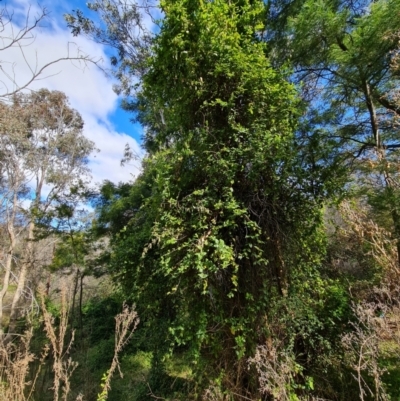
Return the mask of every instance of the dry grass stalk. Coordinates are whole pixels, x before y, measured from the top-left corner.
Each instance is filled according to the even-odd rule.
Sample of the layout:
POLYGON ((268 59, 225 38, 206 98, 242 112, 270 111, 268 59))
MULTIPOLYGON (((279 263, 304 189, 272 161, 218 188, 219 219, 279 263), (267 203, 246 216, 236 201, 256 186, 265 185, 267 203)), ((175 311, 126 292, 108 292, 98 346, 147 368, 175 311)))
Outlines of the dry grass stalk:
POLYGON ((358 236, 360 240, 369 244, 371 249, 371 254, 379 265, 387 270, 393 270, 396 275, 400 274, 400 271, 397 262, 397 254, 395 242, 390 232, 381 227, 368 217, 370 210, 365 206, 357 209, 350 206, 349 202, 343 202, 340 207, 342 216, 345 216, 346 221, 353 232, 358 236))
POLYGON ((108 397, 108 394, 111 388, 111 379, 116 369, 118 369, 121 378, 124 376, 120 368, 119 355, 122 350, 132 337, 134 331, 139 323, 139 319, 137 313, 134 309, 134 306, 130 307, 124 303, 122 312, 115 317, 116 323, 114 356, 110 368, 103 377, 101 386, 102 392, 98 394, 97 401, 106 401, 108 397))
POLYGON ((54 319, 47 309, 43 289, 40 293, 41 304, 46 335, 50 343, 44 346, 39 359, 39 365, 34 375, 32 381, 28 380, 31 363, 38 358, 30 351, 30 347, 33 334, 33 329, 31 325, 23 335, 14 338, 14 342, 2 342, 0 345, 0 401, 28 401, 33 399, 36 382, 47 357, 51 349, 53 356, 54 386, 54 400, 58 401, 62 382, 62 400, 66 401, 70 390, 70 377, 77 365, 69 359, 65 360, 73 341, 73 334, 71 340, 65 348, 65 339, 67 331, 68 311, 68 303, 66 295, 66 287, 64 286, 61 297, 61 305, 60 326, 57 332, 54 323, 54 319))
POLYGON ((354 377, 357 382, 359 390, 359 397, 361 401, 370 397, 377 401, 389 399, 382 383, 382 375, 385 371, 379 365, 379 360, 382 355, 381 349, 384 342, 393 341, 400 347, 399 325, 398 323, 400 294, 398 285, 399 269, 396 241, 390 233, 378 225, 369 217, 371 212, 367 205, 358 204, 356 208, 348 202, 342 202, 339 211, 343 221, 338 231, 340 242, 347 250, 338 260, 338 264, 345 263, 351 255, 355 255, 357 260, 360 252, 381 269, 379 287, 365 288, 362 293, 352 294, 358 300, 352 305, 355 321, 351 323, 353 330, 342 337, 342 344, 347 356, 345 361, 354 371, 354 377))
POLYGON ((333 223, 336 225, 334 235, 335 240, 338 245, 334 248, 333 267, 342 271, 347 271, 351 273, 363 268, 367 268, 369 261, 374 263, 381 268, 383 275, 383 279, 387 283, 400 275, 400 270, 398 264, 398 259, 396 241, 393 237, 390 232, 381 227, 370 218, 371 210, 367 205, 360 204, 354 205, 347 201, 343 201, 339 207, 339 215, 340 222, 333 223), (354 266, 348 261, 353 261, 354 266))
POLYGON ((382 374, 386 371, 379 366, 381 333, 387 331, 385 315, 389 311, 381 304, 364 302, 353 306, 353 310, 357 320, 351 324, 354 330, 342 337, 342 345, 347 352, 347 356, 350 367, 356 372, 353 376, 358 384, 360 401, 364 401, 368 394, 376 401, 385 401, 389 399, 383 386, 382 379, 382 374), (372 381, 373 385, 369 384, 368 381, 372 381))
POLYGON ((268 395, 277 401, 288 401, 292 400, 291 388, 292 386, 294 377, 300 368, 296 363, 294 357, 284 350, 281 350, 278 342, 270 341, 266 345, 258 346, 254 357, 249 359, 250 365, 254 366, 257 372, 260 390, 262 394, 268 395))
POLYGON ((6 344, 2 343, 0 345, 0 401, 7 401, 11 400, 16 401, 24 401, 28 398, 25 397, 25 390, 31 383, 27 380, 29 372, 30 363, 36 358, 30 351, 30 344, 34 330, 30 327, 20 338, 19 344, 10 343, 6 344))
POLYGON ((212 384, 204 391, 202 399, 204 401, 221 401, 225 400, 225 396, 222 393, 220 386, 212 384))
POLYGON ((54 396, 53 400, 58 401, 60 398, 60 389, 61 391, 61 400, 66 401, 71 390, 70 383, 70 379, 78 364, 67 357, 74 340, 74 330, 71 334, 71 338, 67 344, 65 344, 66 337, 68 326, 68 320, 69 304, 67 298, 67 289, 65 285, 61 289, 61 306, 59 324, 58 330, 57 331, 54 322, 54 318, 48 311, 45 304, 45 298, 43 288, 40 294, 41 304, 42 308, 44 328, 47 337, 50 342, 53 356, 53 369, 54 375, 53 386, 54 396))
MULTIPOLYGON (((38 358, 30 351, 30 347, 33 334, 32 326, 22 335, 18 337, 18 341, 8 343, 0 342, 0 401, 29 401, 33 399, 36 382, 40 374, 41 369, 51 351, 53 359, 52 366, 54 374, 53 387, 54 401, 66 401, 71 391, 70 379, 77 365, 68 355, 74 340, 74 332, 71 332, 71 339, 67 342, 69 304, 67 297, 67 286, 63 284, 61 292, 61 308, 58 328, 54 325, 54 318, 48 310, 45 301, 45 291, 41 287, 39 294, 42 309, 44 329, 49 343, 44 346, 39 359, 39 366, 32 380, 28 380, 31 363, 38 358)), ((103 401, 107 400, 111 379, 117 368, 122 378, 118 356, 131 337, 139 322, 136 311, 124 304, 122 313, 116 316, 115 348, 113 360, 110 368, 103 379, 102 393, 98 395, 98 400, 103 401)), ((83 401, 83 397, 80 393, 75 401, 83 401)))

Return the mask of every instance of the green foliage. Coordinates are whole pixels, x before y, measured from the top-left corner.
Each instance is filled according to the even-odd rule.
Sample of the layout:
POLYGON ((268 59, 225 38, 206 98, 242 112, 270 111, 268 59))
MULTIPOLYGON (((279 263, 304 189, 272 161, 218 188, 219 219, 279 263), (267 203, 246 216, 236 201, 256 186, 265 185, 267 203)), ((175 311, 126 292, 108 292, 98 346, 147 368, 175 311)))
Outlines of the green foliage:
POLYGON ((120 306, 122 302, 117 296, 111 296, 103 299, 95 298, 89 300, 83 307, 83 311, 87 333, 90 342, 94 344, 102 340, 114 337, 113 336, 115 325, 115 320, 114 318, 120 310, 120 306))
MULTIPOLYGON (((111 250, 104 259, 119 291, 136 305, 142 321, 130 353, 151 355, 151 365, 145 374, 146 381, 137 385, 133 400, 148 399, 149 394, 167 399, 198 399, 214 391, 214 399, 272 398, 280 384, 291 401, 316 397, 343 400, 360 396, 342 341, 344 335, 360 329, 348 322, 360 322, 350 302, 381 282, 385 269, 376 257, 378 235, 369 237, 363 225, 345 233, 347 221, 327 239, 322 213, 324 203, 348 192, 350 172, 361 190, 357 192, 379 211, 379 220, 399 238, 397 178, 398 96, 397 92, 398 60, 397 16, 400 5, 398 0, 361 1, 279 0, 270 2, 242 0, 238 1, 166 0, 160 2, 163 18, 151 41, 131 44, 139 52, 128 54, 126 44, 120 2, 95 2, 89 7, 103 17, 107 27, 98 29, 80 13, 68 19, 75 33, 83 32, 118 49, 122 68, 117 69, 125 95, 134 95, 123 103, 145 127, 144 146, 148 153, 141 174, 133 184, 104 183, 97 206, 98 218, 94 228, 98 235, 109 235, 111 250), (262 348, 277 357, 271 388, 263 387, 262 372, 247 363, 262 348), (178 375, 171 361, 182 360, 189 375, 178 375), (128 78, 132 74, 138 74, 142 80, 135 86, 128 78), (358 265, 358 271, 344 271, 343 264, 358 265)), ((142 23, 137 6, 131 6, 136 13, 125 20, 138 26, 142 23)), ((387 240, 381 250, 388 250, 392 243, 387 240)), ((114 397, 122 397, 123 390, 117 390, 114 397)))
POLYGON ((106 389, 106 383, 108 375, 108 370, 103 376, 101 381, 101 385, 100 386, 102 391, 98 394, 97 399, 97 401, 106 401, 107 399, 108 392, 106 389))
POLYGON ((391 231, 398 242, 397 247, 400 252, 400 234, 398 178, 398 121, 400 114, 398 90, 399 65, 398 60, 398 14, 400 10, 399 0, 360 1, 354 2, 345 0, 341 1, 299 0, 289 3, 278 0, 270 10, 270 23, 278 32, 273 39, 277 55, 283 60, 292 62, 296 69, 295 80, 301 82, 304 98, 308 104, 306 118, 310 129, 322 133, 320 148, 329 149, 330 156, 326 161, 331 162, 341 160, 347 179, 355 180, 377 212, 381 223, 385 221, 386 228, 391 231), (336 152, 331 146, 336 143, 336 152))
POLYGON ((81 265, 81 266, 85 264, 84 259, 87 253, 87 244, 85 240, 85 234, 81 232, 82 233, 71 233, 64 236, 64 240, 59 244, 55 250, 52 262, 50 266, 49 266, 52 271, 60 269, 67 267, 70 267, 74 264, 81 265))
MULTIPOLYGON (((150 153, 143 166, 145 171, 131 187, 106 184, 103 188, 99 222, 110 232, 112 245, 111 266, 116 282, 137 306, 149 348, 157 361, 169 350, 189 352, 201 386, 220 373, 221 364, 225 365, 224 385, 235 376, 240 382, 249 380, 247 372, 240 367, 269 334, 266 319, 280 298, 285 304, 301 290, 301 284, 309 282, 310 293, 314 288, 324 247, 323 232, 317 228, 321 225, 320 204, 326 193, 318 171, 299 157, 299 145, 294 134, 301 106, 294 87, 286 81, 287 76, 271 67, 267 55, 267 47, 260 39, 265 17, 265 8, 262 2, 242 2, 233 4, 223 1, 209 3, 198 1, 166 1, 161 4, 165 17, 159 34, 156 39, 136 102, 130 105, 147 128, 145 144, 150 153), (208 373, 201 372, 202 360, 207 361, 208 373)), ((254 393, 256 383, 251 379, 254 393)))

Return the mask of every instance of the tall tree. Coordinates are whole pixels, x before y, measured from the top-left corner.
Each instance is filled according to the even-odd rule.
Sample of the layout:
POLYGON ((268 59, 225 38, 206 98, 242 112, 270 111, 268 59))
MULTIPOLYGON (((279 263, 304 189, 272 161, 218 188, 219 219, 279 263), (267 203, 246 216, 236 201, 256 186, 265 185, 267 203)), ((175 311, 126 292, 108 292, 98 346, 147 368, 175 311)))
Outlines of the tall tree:
POLYGON ((3 285, 0 295, 0 313, 3 313, 3 300, 9 286, 9 281, 13 262, 16 258, 15 252, 17 241, 26 243, 18 261, 17 286, 13 299, 10 312, 9 339, 13 332, 19 312, 21 297, 26 285, 27 275, 35 263, 35 243, 39 228, 54 226, 57 215, 66 211, 62 205, 68 193, 82 187, 89 172, 87 166, 88 156, 94 149, 94 144, 82 135, 83 122, 79 113, 71 108, 64 93, 42 89, 36 93, 15 95, 11 104, 0 104, 0 156, 2 219, 7 228, 9 239, 3 285))
POLYGON ((355 172, 359 184, 365 189, 372 203, 390 215, 393 235, 396 239, 400 264, 400 208, 398 167, 400 106, 398 89, 399 79, 398 59, 399 47, 398 33, 399 29, 398 17, 400 10, 400 2, 396 0, 361 1, 341 0, 320 1, 316 0, 297 0, 293 1, 270 1, 269 6, 269 24, 274 28, 269 38, 275 45, 276 64, 281 60, 292 63, 296 68, 295 79, 302 83, 304 98, 308 103, 307 123, 318 136, 322 146, 334 144, 336 155, 347 162, 347 176, 355 172))
MULTIPOLYGON (((262 40, 266 11, 263 1, 224 1, 170 0, 161 2, 164 18, 146 62, 146 68, 130 106, 146 128, 145 147, 151 152, 144 164, 144 172, 130 192, 111 191, 112 206, 105 202, 105 217, 118 215, 121 205, 123 219, 130 216, 124 228, 114 236, 112 266, 124 289, 138 305, 140 316, 156 328, 157 338, 166 337, 166 344, 190 348, 194 359, 206 363, 209 376, 205 381, 222 377, 223 385, 235 399, 259 395, 257 382, 247 368, 247 358, 270 336, 269 311, 288 298, 294 303, 306 278, 318 278, 317 267, 323 251, 322 239, 318 229, 320 222, 320 203, 326 192, 315 168, 299 157, 299 146, 294 134, 300 112, 300 103, 294 87, 283 73, 273 69, 269 63, 267 46, 262 40)), ((118 229, 118 221, 114 220, 111 228, 118 229)), ((291 340, 285 339, 287 347, 291 347, 291 340)))

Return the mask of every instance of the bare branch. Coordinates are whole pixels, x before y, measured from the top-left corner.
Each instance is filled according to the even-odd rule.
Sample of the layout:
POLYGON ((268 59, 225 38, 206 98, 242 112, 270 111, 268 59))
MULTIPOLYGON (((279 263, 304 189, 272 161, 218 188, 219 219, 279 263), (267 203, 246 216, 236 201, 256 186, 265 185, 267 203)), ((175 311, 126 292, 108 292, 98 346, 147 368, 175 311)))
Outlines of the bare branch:
POLYGON ((94 64, 105 72, 99 63, 103 60, 91 57, 83 52, 79 47, 76 47, 76 52, 72 55, 71 48, 71 42, 67 44, 66 55, 40 65, 37 54, 33 63, 26 55, 26 48, 33 45, 36 39, 35 32, 48 17, 49 13, 45 7, 41 8, 39 13, 32 20, 31 15, 31 9, 29 8, 25 17, 22 27, 18 28, 17 23, 14 22, 14 13, 9 11, 5 5, 0 12, 0 57, 3 52, 13 48, 17 49, 20 53, 23 61, 22 64, 30 76, 22 81, 17 77, 16 68, 21 66, 14 62, 10 63, 4 60, 0 60, 0 83, 2 88, 0 91, 0 100, 6 101, 16 94, 29 88, 33 82, 47 78, 59 74, 57 73, 46 74, 53 65, 67 61, 73 62, 77 61, 79 65, 74 64, 77 68, 81 68, 85 69, 88 64, 94 64))

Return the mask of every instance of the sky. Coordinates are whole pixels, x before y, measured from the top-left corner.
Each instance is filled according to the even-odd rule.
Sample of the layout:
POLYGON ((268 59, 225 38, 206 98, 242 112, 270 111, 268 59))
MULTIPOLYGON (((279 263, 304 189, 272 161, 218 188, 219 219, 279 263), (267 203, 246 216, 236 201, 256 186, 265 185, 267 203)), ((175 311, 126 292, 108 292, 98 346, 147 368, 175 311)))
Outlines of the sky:
MULTIPOLYGON (((93 64, 67 61, 63 61, 49 67, 39 79, 28 86, 32 90, 43 88, 62 91, 67 95, 71 106, 80 112, 85 122, 84 135, 94 142, 99 151, 90 157, 89 167, 92 171, 92 184, 100 183, 106 179, 116 183, 134 180, 140 171, 140 162, 134 162, 124 167, 120 165, 126 143, 138 154, 143 155, 143 151, 140 147, 140 139, 143 129, 137 124, 132 124, 130 115, 118 107, 121 99, 112 91, 114 81, 93 64)), ((79 0, 68 1, 62 0, 51 1, 47 0, 36 2, 32 0, 3 0, 0 7, 6 4, 8 11, 14 14, 12 22, 0 34, 0 46, 8 43, 7 38, 17 35, 20 28, 26 21, 26 16, 30 15, 31 21, 40 11, 40 7, 45 7, 50 14, 45 23, 33 31, 35 37, 26 41, 22 48, 14 47, 0 50, 0 94, 15 87, 11 81, 15 80, 20 87, 29 80, 33 71, 37 70, 47 63, 62 57, 84 54, 101 61, 103 67, 107 69, 109 60, 107 49, 83 37, 72 37, 63 18, 64 13, 77 9, 86 10, 85 1, 79 0)))

